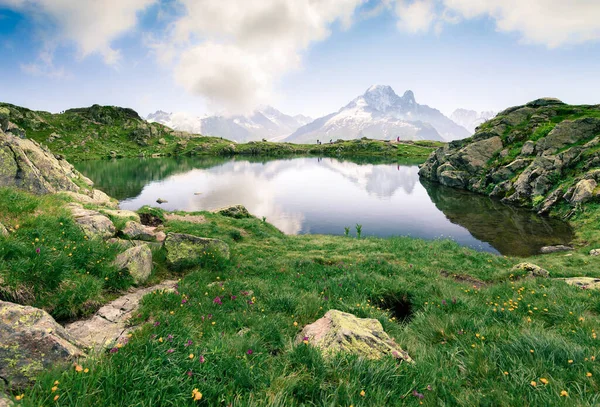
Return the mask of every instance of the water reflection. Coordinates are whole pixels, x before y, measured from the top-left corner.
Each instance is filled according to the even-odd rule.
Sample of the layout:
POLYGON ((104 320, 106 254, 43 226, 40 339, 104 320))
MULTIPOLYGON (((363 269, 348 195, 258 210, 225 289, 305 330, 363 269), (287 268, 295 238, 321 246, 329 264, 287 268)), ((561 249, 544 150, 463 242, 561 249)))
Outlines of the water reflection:
POLYGON ((268 160, 237 160, 213 158, 163 158, 86 162, 78 164, 78 169, 95 181, 98 187, 121 200, 121 208, 136 209, 144 205, 158 206, 157 198, 167 199, 168 203, 161 205, 163 209, 192 211, 209 210, 233 204, 243 204, 256 216, 265 218, 285 233, 343 234, 345 226, 363 225, 363 234, 381 236, 405 235, 428 239, 443 237, 452 238, 461 244, 479 249, 506 254, 530 254, 549 242, 564 243, 572 237, 567 225, 543 219, 529 212, 507 207, 484 197, 429 185, 425 187, 419 182, 417 166, 409 163, 369 162, 364 159, 358 162, 328 158, 303 158, 268 160))

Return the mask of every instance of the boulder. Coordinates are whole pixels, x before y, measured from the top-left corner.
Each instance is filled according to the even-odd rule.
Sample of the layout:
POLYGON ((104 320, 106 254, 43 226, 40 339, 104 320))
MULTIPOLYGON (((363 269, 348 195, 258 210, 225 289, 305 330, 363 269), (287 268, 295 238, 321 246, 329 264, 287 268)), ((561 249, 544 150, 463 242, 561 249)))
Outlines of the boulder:
POLYGON ((591 289, 600 290, 600 278, 582 277, 574 277, 570 278, 565 278, 564 280, 567 284, 575 286, 584 289, 591 289))
POLYGON ((15 405, 9 396, 2 393, 0 393, 0 407, 12 407, 15 405))
POLYGON ((304 328, 297 338, 298 343, 305 341, 320 349, 326 357, 339 352, 345 352, 355 354, 370 359, 378 359, 387 355, 412 363, 410 356, 395 343, 384 330, 380 322, 375 319, 359 318, 351 314, 335 310, 329 310, 323 317, 304 328))
POLYGON ((164 138, 160 138, 158 141, 158 143, 162 145, 166 145, 167 143, 165 139, 164 138))
POLYGON ((132 220, 137 222, 141 222, 139 214, 135 212, 127 210, 104 209, 99 210, 104 214, 109 216, 109 217, 118 219, 123 220, 132 220))
POLYGON ((84 177, 70 164, 63 160, 59 160, 46 148, 31 140, 17 137, 12 134, 0 131, 0 186, 16 187, 37 194, 44 194, 68 191, 86 194, 90 193, 76 184, 74 180, 84 177))
POLYGON ((552 253, 570 251, 574 250, 574 248, 570 246, 562 245, 557 245, 553 246, 545 246, 540 249, 540 253, 543 254, 548 254, 552 253))
POLYGON ((122 231, 123 236, 128 239, 132 240, 153 241, 157 241, 157 236, 155 230, 156 228, 143 225, 140 223, 134 221, 130 221, 126 223, 125 227, 122 231))
POLYGON ((517 265, 513 267, 512 271, 527 271, 530 277, 542 277, 546 278, 550 276, 550 272, 534 264, 525 262, 517 265))
POLYGON ((114 236, 116 232, 116 228, 109 218, 96 211, 84 209, 80 204, 70 204, 66 207, 71 211, 75 221, 86 235, 91 238, 95 238, 108 239, 114 236))
POLYGON ((81 347, 74 338, 45 311, 33 307, 0 301, 0 362, 0 377, 7 381, 10 387, 22 387, 31 383, 37 374, 46 369, 54 368, 59 364, 69 362, 84 355, 81 347))
POLYGON ((8 236, 8 231, 4 225, 0 223, 0 236, 8 236))
POLYGON ((167 254, 166 259, 169 266, 177 269, 194 267, 202 257, 208 254, 212 254, 229 259, 229 247, 225 242, 216 239, 204 238, 191 235, 175 233, 169 233, 166 238, 164 245, 167 254))
POLYGON ((583 203, 587 202, 593 198, 594 194, 594 190, 597 186, 596 180, 591 179, 583 179, 576 184, 572 195, 569 201, 573 204, 583 203))
POLYGON ((528 141, 524 143, 524 144, 521 151, 521 155, 528 156, 533 154, 535 149, 535 143, 532 141, 528 141))
POLYGON ((600 249, 593 249, 589 252, 590 256, 600 256, 600 249))
POLYGON ((234 205, 229 207, 218 209, 212 212, 220 214, 224 216, 238 219, 251 217, 251 216, 247 209, 242 205, 234 205))
POLYGON ((142 245, 133 247, 118 255, 114 264, 120 270, 127 271, 132 277, 135 283, 138 284, 146 282, 152 271, 152 252, 148 245, 142 245))
POLYGON ((537 153, 547 155, 556 153, 561 149, 570 145, 587 139, 600 133, 600 118, 589 117, 573 120, 565 120, 557 124, 551 132, 545 137, 539 140, 536 147, 537 153))

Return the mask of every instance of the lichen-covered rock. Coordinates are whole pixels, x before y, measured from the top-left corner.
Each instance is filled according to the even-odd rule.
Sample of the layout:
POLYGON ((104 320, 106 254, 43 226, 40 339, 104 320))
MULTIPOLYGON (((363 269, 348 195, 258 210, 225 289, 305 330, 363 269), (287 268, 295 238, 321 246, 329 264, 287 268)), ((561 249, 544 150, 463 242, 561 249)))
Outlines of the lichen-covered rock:
POLYGON ((157 241, 157 236, 155 232, 155 228, 143 225, 141 223, 133 221, 126 222, 125 228, 121 231, 124 237, 128 239, 134 240, 153 241, 157 241))
POLYGON ((528 272, 529 276, 534 277, 542 277, 546 278, 550 276, 550 272, 532 263, 525 262, 517 265, 513 267, 513 271, 524 271, 528 272))
POLYGON ((6 380, 11 387, 22 387, 32 382, 37 374, 46 369, 52 368, 61 363, 67 362, 84 355, 80 346, 74 338, 48 314, 44 311, 36 308, 0 301, 0 362, 0 377, 6 380))
POLYGON ((110 219, 96 211, 84 209, 80 204, 70 204, 66 206, 71 212, 75 221, 86 235, 91 238, 95 238, 108 239, 114 236, 116 232, 116 228, 110 219))
POLYGON ((115 266, 120 270, 127 271, 132 277, 135 283, 138 284, 146 282, 152 271, 152 252, 148 245, 141 245, 133 247, 118 255, 115 261, 115 266))
POLYGON ((600 256, 600 249, 593 249, 589 252, 590 256, 600 256))
POLYGON ((573 204, 583 203, 587 202, 593 198, 594 194, 594 190, 597 186, 596 180, 591 179, 583 179, 576 184, 572 195, 569 201, 573 204))
POLYGON ((79 203, 92 205, 103 206, 111 208, 118 208, 118 202, 109 196, 105 193, 97 189, 93 189, 86 194, 80 193, 68 192, 64 192, 64 194, 68 195, 70 198, 79 203))
POLYGON ((570 278, 565 278, 564 280, 567 284, 575 286, 584 289, 591 289, 600 290, 600 278, 584 277, 574 277, 570 278))
POLYGON ((242 205, 234 205, 232 206, 215 210, 214 212, 228 217, 240 219, 241 218, 247 218, 251 216, 247 209, 242 205))
POLYGON ((167 254, 166 257, 167 263, 170 267, 179 269, 184 268, 190 268, 196 266, 201 258, 208 255, 218 256, 228 259, 230 254, 229 247, 225 242, 216 239, 204 238, 186 234, 173 233, 169 233, 166 238, 164 245, 167 254))
POLYGON ((91 192, 77 185, 73 180, 80 180, 87 184, 89 180, 75 170, 73 166, 64 160, 57 159, 51 152, 34 141, 18 137, 0 130, 0 186, 7 186, 19 188, 37 194, 44 194, 68 191, 86 194, 91 192))
POLYGON ((540 253, 543 254, 547 254, 560 252, 571 251, 573 250, 573 247, 564 245, 555 245, 553 246, 545 246, 540 249, 540 253))
POLYGON ((347 352, 371 359, 378 359, 385 355, 389 355, 408 362, 412 362, 410 356, 395 343, 384 330, 380 322, 375 319, 359 318, 351 314, 335 310, 329 310, 322 318, 309 325, 305 326, 297 338, 297 342, 307 341, 314 346, 320 348, 327 357, 338 352, 347 352))

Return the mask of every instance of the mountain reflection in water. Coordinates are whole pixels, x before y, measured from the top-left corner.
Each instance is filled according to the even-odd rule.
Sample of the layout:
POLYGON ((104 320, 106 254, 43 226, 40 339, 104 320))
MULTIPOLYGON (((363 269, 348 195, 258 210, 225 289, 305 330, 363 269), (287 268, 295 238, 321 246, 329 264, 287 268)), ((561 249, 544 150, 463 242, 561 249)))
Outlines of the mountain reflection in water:
POLYGON ((422 185, 418 176, 418 166, 409 163, 401 164, 362 159, 357 162, 327 158, 259 159, 185 158, 131 159, 83 162, 76 165, 78 169, 93 180, 98 188, 121 200, 121 208, 134 210, 146 205, 159 206, 167 210, 197 211, 214 209, 235 204, 243 204, 256 217, 263 217, 287 234, 344 234, 344 226, 353 229, 356 224, 363 224, 363 236, 409 236, 426 239, 449 238, 463 245, 482 250, 510 255, 527 255, 535 253, 544 245, 567 243, 572 239, 572 229, 565 223, 540 217, 526 210, 510 207, 485 197, 436 185, 422 185), (160 206, 155 202, 159 197, 169 202, 160 206))

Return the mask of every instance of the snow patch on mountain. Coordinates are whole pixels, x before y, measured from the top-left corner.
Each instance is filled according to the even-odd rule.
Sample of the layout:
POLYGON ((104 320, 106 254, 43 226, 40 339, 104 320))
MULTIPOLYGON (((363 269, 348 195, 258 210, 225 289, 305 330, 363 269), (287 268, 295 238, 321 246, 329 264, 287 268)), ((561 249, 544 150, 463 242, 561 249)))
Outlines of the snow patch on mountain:
POLYGON ((459 108, 454 111, 450 117, 454 122, 462 126, 466 129, 473 134, 478 126, 487 121, 493 118, 497 115, 497 112, 491 111, 487 111, 477 112, 477 111, 459 108))

